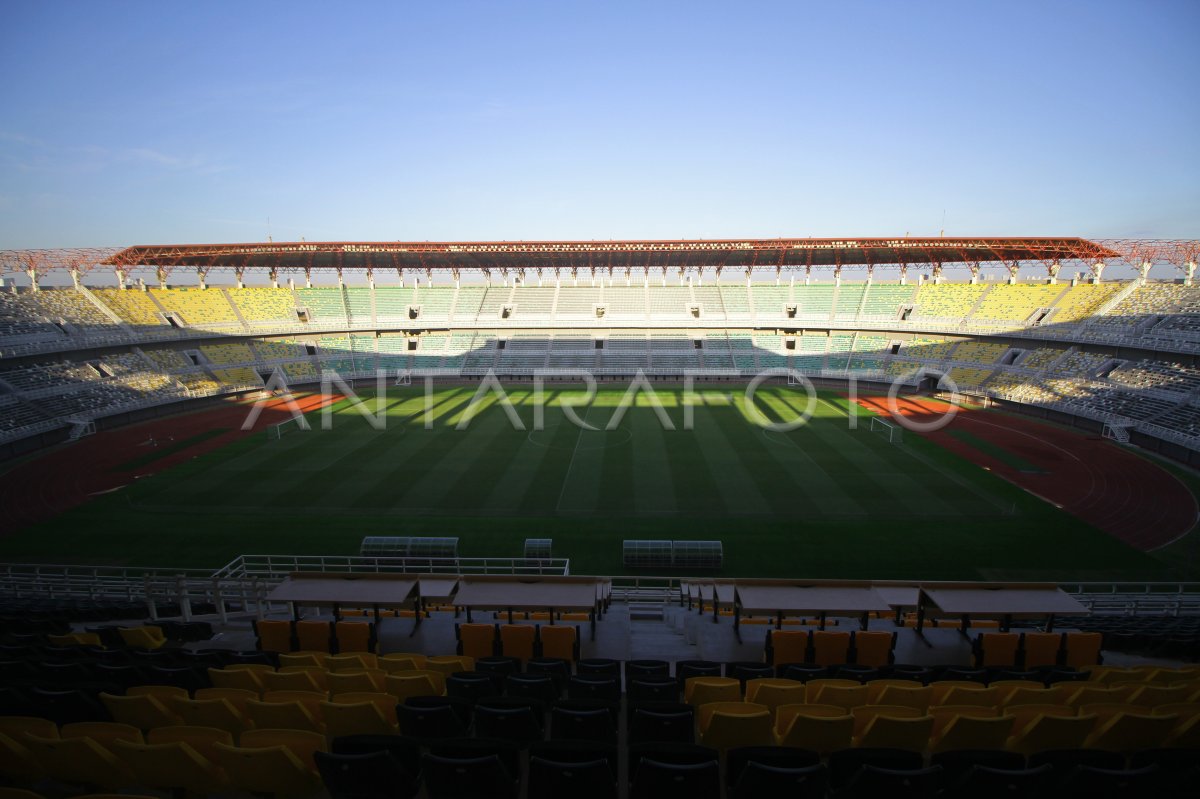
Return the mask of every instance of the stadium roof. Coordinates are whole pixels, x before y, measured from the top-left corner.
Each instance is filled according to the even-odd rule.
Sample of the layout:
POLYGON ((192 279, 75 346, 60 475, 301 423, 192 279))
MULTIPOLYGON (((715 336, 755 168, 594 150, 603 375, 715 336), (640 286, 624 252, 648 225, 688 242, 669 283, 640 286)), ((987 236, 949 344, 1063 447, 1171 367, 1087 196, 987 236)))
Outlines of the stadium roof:
POLYGON ((282 271, 309 269, 369 269, 514 271, 527 269, 621 271, 628 269, 793 269, 817 267, 1041 261, 1096 261, 1121 255, 1115 250, 1081 238, 954 237, 902 238, 538 241, 444 242, 283 242, 192 245, 142 245, 120 250, 101 263, 118 267, 271 268, 282 271))

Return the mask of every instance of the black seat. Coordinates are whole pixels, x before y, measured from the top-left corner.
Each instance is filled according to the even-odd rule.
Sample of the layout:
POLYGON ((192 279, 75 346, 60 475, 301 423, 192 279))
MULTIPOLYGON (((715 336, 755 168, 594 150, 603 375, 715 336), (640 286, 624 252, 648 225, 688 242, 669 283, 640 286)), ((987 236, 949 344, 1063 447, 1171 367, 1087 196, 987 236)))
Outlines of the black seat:
POLYGON ((387 752, 401 764, 409 775, 415 778, 419 776, 421 767, 421 741, 400 735, 362 734, 337 737, 330 743, 332 752, 338 754, 364 754, 378 752, 387 752))
POLYGON ((409 799, 416 796, 419 786, 416 776, 404 768, 401 760, 387 750, 356 754, 345 754, 316 751, 313 756, 323 782, 332 799, 409 799))
POLYGON ((631 764, 631 778, 630 799, 720 799, 721 793, 719 762, 715 759, 694 763, 674 763, 643 756, 634 768, 631 764))
POLYGON ((823 799, 828 785, 828 774, 825 766, 819 763, 802 767, 793 767, 770 765, 751 760, 742 771, 731 795, 737 799, 759 799, 759 797, 786 796, 792 799, 823 799))
POLYGON ((942 770, 940 766, 912 769, 890 769, 869 765, 865 765, 853 776, 839 795, 848 799, 876 799, 881 796, 890 799, 930 799, 937 794, 941 782, 942 770))
POLYGON ((631 679, 646 677, 657 677, 670 676, 670 663, 664 660, 652 659, 635 659, 624 662, 623 666, 624 680, 627 685, 631 679))
POLYGON ((54 689, 33 687, 26 694, 31 702, 30 715, 48 719, 59 725, 77 722, 92 721, 109 721, 110 717, 101 703, 94 697, 77 688, 54 689))
POLYGON ((576 673, 580 675, 605 676, 619 677, 621 673, 621 663, 617 660, 605 658, 580 659, 576 664, 576 673))
POLYGON ((742 684, 744 692, 746 680, 760 678, 771 678, 775 676, 775 668, 771 665, 758 662, 743 661, 726 663, 724 667, 724 675, 731 678, 738 679, 742 684))
POLYGON ((617 736, 617 729, 615 721, 610 711, 604 708, 585 709, 556 706, 551 710, 551 737, 555 740, 583 740, 604 743, 615 743, 617 736))
POLYGON ((777 666, 777 676, 782 678, 795 680, 803 682, 813 679, 827 678, 830 674, 826 667, 808 664, 793 663, 777 666))
POLYGON ((994 768, 980 765, 972 766, 954 782, 947 777, 948 793, 978 799, 1005 799, 1018 795, 1026 799, 1038 799, 1049 794, 1054 780, 1054 769, 1048 763, 1035 768, 994 768))
POLYGON ((933 754, 929 764, 943 766, 944 782, 948 785, 954 785, 960 780, 974 767, 979 766, 993 769, 1016 770, 1025 768, 1025 758, 1019 753, 1000 750, 953 750, 933 754))
POLYGON ((820 763, 820 754, 810 750, 776 746, 748 746, 732 748, 726 752, 726 781, 730 788, 736 786, 743 770, 751 763, 790 769, 806 768, 820 763))
POLYGON ((397 705, 396 711, 400 734, 422 739, 439 739, 463 737, 468 734, 467 726, 453 707, 447 704, 423 707, 403 703, 397 705))
POLYGON ((662 709, 647 707, 632 707, 629 714, 629 744, 637 744, 655 742, 694 743, 695 722, 693 709, 689 706, 662 709))
POLYGON ((505 656, 493 656, 475 659, 475 671, 484 673, 497 674, 504 676, 520 673, 521 669, 521 662, 518 658, 505 656))
POLYGON ((557 658, 536 657, 528 660, 525 665, 525 675, 548 675, 553 677, 561 692, 572 672, 571 663, 565 659, 557 658))
POLYGON ((558 741, 552 740, 532 743, 528 750, 530 758, 538 757, 557 762, 589 762, 603 758, 607 763, 612 774, 618 774, 619 759, 618 750, 616 745, 587 741, 578 741, 574 740, 558 741))
POLYGON ((448 707, 452 708, 465 727, 469 726, 472 720, 474 703, 463 699, 445 696, 414 696, 405 698, 403 704, 415 708, 425 708, 448 707))
POLYGON ((678 701, 680 690, 678 682, 672 677, 641 677, 632 679, 626 686, 626 693, 628 701, 632 703, 651 701, 678 701))
POLYGON ((478 672, 456 672, 446 677, 446 696, 463 699, 471 702, 475 702, 483 698, 498 696, 500 692, 496 682, 496 676, 491 674, 478 672))
POLYGON ((147 684, 176 686, 187 690, 191 693, 200 688, 209 687, 209 680, 205 671, 188 666, 169 666, 153 665, 145 670, 147 684))
POLYGON ((675 675, 680 684, 693 677, 705 677, 722 676, 723 669, 721 664, 713 661, 701 660, 683 660, 677 662, 675 668, 675 675))
POLYGON ((1063 749, 1038 752, 1031 754, 1028 759, 1028 767, 1033 768, 1049 763, 1054 769, 1058 781, 1064 780, 1079 766, 1085 766, 1104 769, 1119 770, 1125 768, 1125 758, 1121 753, 1095 749, 1063 749))
POLYGON ((518 792, 518 782, 503 765, 498 755, 490 754, 473 757, 451 757, 428 753, 423 756, 423 780, 430 799, 461 799, 465 797, 491 797, 516 799, 518 792))
POLYGON ((1126 799, 1130 797, 1148 797, 1161 795, 1158 789, 1164 780, 1159 765, 1151 764, 1140 768, 1130 769, 1116 769, 1100 768, 1083 765, 1077 766, 1057 788, 1056 795, 1071 799, 1126 799))
POLYGON ((586 761, 562 761, 531 755, 529 763, 528 799, 560 799, 565 796, 574 799, 616 799, 619 793, 616 778, 607 758, 598 758, 586 761))
POLYGON ((528 674, 514 674, 507 676, 505 684, 505 692, 507 696, 518 698, 529 698, 539 700, 546 704, 552 703, 561 696, 561 685, 552 674, 528 674))
POLYGON ((87 663, 80 661, 44 661, 38 665, 38 679, 43 682, 69 686, 93 681, 95 678, 91 663, 87 663))
POLYGON ((831 786, 835 791, 843 787, 864 767, 869 765, 882 768, 898 770, 914 770, 922 767, 925 761, 920 754, 900 749, 877 747, 865 747, 839 750, 831 753, 828 760, 831 786))
POLYGON ((621 696, 620 684, 617 678, 601 676, 573 676, 568 682, 567 696, 571 699, 591 699, 615 702, 619 701, 621 696))
POLYGON ((886 669, 888 678, 897 679, 907 679, 916 681, 926 685, 933 678, 933 671, 929 667, 911 664, 893 664, 886 669))
POLYGON ((484 699, 476 704, 474 712, 474 723, 476 734, 480 736, 510 740, 525 744, 542 740, 544 736, 543 724, 544 710, 540 702, 533 700, 512 700, 498 701, 494 699, 484 699))
POLYGON ((127 688, 148 683, 140 668, 127 664, 114 664, 100 662, 92 666, 93 671, 99 680, 127 688))

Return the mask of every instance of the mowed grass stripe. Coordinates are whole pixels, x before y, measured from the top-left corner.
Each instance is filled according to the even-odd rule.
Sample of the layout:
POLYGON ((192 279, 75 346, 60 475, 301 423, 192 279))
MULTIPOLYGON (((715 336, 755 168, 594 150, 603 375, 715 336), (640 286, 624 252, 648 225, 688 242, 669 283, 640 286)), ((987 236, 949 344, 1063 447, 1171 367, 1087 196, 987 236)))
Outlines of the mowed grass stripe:
MULTIPOLYGON (((585 443, 585 436, 593 436, 597 442, 604 433, 588 431, 581 427, 577 431, 561 482, 560 492, 555 504, 555 511, 571 513, 590 512, 597 510, 600 488, 600 479, 603 466, 603 450, 585 443)), ((582 421, 602 429, 609 419, 604 413, 595 411, 596 405, 592 403, 582 415, 582 421)))
MULTIPOLYGON (((545 444, 545 450, 531 481, 526 488, 519 507, 522 512, 550 515, 556 512, 562 493, 569 466, 579 434, 579 428, 563 416, 561 408, 547 408, 545 419, 546 429, 535 434, 538 442, 545 444)), ((558 397, 560 404, 564 394, 578 392, 559 392, 558 397)), ((581 409, 576 412, 582 417, 586 411, 581 409)))
MULTIPOLYGON (((746 440, 756 442, 779 467, 789 475, 793 483, 804 491, 806 500, 803 506, 795 509, 808 513, 820 512, 832 516, 865 514, 864 495, 851 496, 844 486, 817 460, 822 450, 811 430, 803 428, 790 435, 783 432, 773 432, 758 428, 746 422, 752 433, 746 440)), ((758 407, 773 421, 785 421, 795 418, 790 409, 775 396, 768 392, 759 392, 758 407)), ((828 423, 824 420, 815 419, 810 424, 828 423)), ((770 474, 769 468, 765 467, 759 474, 770 474)))
MULTIPOLYGON (((690 510, 686 497, 677 497, 678 488, 686 484, 681 472, 690 468, 676 457, 674 448, 681 438, 691 436, 688 432, 679 430, 681 418, 671 418, 677 429, 673 431, 664 429, 660 419, 652 407, 633 406, 627 412, 618 429, 605 434, 618 442, 613 451, 619 450, 630 457, 627 461, 631 469, 636 469, 636 478, 625 483, 625 498, 615 491, 606 491, 606 499, 628 510, 635 508, 638 513, 662 514, 671 513, 682 507, 686 511, 690 510)), ((666 411, 670 417, 673 409, 666 411)))
MULTIPOLYGON (((772 512, 772 506, 762 494, 754 474, 742 460, 739 448, 735 447, 725 433, 717 416, 731 416, 731 407, 725 406, 720 414, 714 414, 706 404, 695 409, 695 425, 689 441, 680 441, 680 452, 682 456, 691 458, 693 463, 704 463, 704 470, 694 469, 693 476, 697 483, 693 496, 697 512, 717 514, 764 514, 772 512)), ((793 510, 790 506, 784 512, 793 510)))

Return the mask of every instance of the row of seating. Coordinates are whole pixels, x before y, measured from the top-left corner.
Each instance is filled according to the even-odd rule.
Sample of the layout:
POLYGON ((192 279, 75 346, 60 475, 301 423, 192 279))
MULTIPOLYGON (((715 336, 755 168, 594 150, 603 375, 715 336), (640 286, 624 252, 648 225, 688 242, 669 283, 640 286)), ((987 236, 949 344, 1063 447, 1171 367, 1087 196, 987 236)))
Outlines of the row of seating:
POLYGON ((374 652, 377 647, 377 639, 374 623, 355 621, 301 620, 294 621, 278 620, 254 620, 253 625, 258 650, 267 652, 284 653, 300 651, 329 653, 348 652, 374 652))
POLYGON ((454 625, 458 653, 475 658, 498 656, 515 658, 523 664, 534 657, 554 658, 574 662, 580 658, 580 637, 576 626, 569 624, 548 625, 463 623, 454 625))

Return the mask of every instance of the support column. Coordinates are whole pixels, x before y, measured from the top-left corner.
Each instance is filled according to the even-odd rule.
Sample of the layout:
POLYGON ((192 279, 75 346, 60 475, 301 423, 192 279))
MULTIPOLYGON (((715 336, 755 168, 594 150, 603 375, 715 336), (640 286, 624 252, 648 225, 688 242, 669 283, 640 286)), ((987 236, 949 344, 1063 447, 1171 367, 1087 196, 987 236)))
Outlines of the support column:
POLYGON ((159 288, 163 290, 167 290, 167 271, 161 266, 156 269, 156 276, 159 284, 159 288))
POLYGON ((805 274, 804 285, 808 286, 811 282, 811 265, 806 265, 805 270, 805 274))
MULTIPOLYGON (((279 287, 278 270, 273 266, 269 271, 269 278, 271 282, 272 288, 278 289, 279 287)), ((291 282, 289 277, 289 286, 291 282)))
POLYGON ((338 288, 343 290, 344 286, 344 280, 343 271, 340 267, 336 269, 338 288))
POLYGON ((841 278, 842 268, 840 264, 834 267, 834 285, 840 287, 841 283, 841 278))
POLYGON ((907 285, 908 269, 908 264, 901 264, 899 268, 899 285, 907 285))
POLYGON ((1102 276, 1105 266, 1105 265, 1102 261, 1098 261, 1090 267, 1092 275, 1091 283, 1098 285, 1102 282, 1102 276))
POLYGON ((1006 269, 1008 270, 1009 276, 1007 283, 1010 285, 1015 285, 1019 280, 1020 262, 1015 261, 1010 264, 1006 264, 1006 269))
POLYGON ((1141 263, 1138 268, 1139 276, 1139 283, 1144 286, 1148 280, 1149 274, 1152 264, 1149 260, 1146 260, 1141 263))
POLYGON ((126 273, 120 268, 115 266, 114 272, 117 279, 119 288, 123 290, 127 288, 126 281, 126 273))
POLYGON ((977 285, 980 280, 981 267, 977 264, 971 264, 969 267, 971 273, 971 277, 969 283, 972 285, 977 285))
POLYGON ((236 287, 239 289, 245 289, 244 279, 245 269, 240 267, 235 269, 236 283, 236 287))
POLYGON ((311 273, 312 273, 311 267, 304 267, 305 281, 305 288, 312 289, 311 273))
POLYGON ((375 284, 373 272, 373 268, 368 268, 366 271, 368 286, 371 290, 374 290, 375 284))
POLYGON ((29 268, 26 273, 30 280, 32 292, 36 292, 40 290, 38 279, 38 274, 36 270, 37 269, 29 268))
POLYGON ((1183 268, 1185 276, 1184 281, 1184 286, 1192 286, 1195 273, 1197 269, 1197 262, 1194 260, 1189 260, 1183 268))
POLYGON ((77 267, 73 266, 70 269, 70 274, 72 281, 73 286, 77 291, 80 287, 80 273, 77 267))
POLYGON ((197 267, 196 272, 197 273, 198 285, 200 289, 207 289, 206 276, 206 270, 202 267, 197 267))
POLYGON ((1047 266, 1048 278, 1048 285, 1056 285, 1061 267, 1061 265, 1057 260, 1047 266))
POLYGON ((932 280, 935 285, 940 285, 943 280, 943 265, 940 263, 934 263, 932 266, 932 280))

